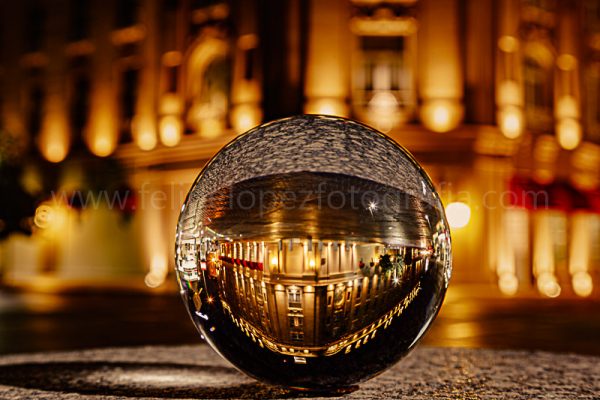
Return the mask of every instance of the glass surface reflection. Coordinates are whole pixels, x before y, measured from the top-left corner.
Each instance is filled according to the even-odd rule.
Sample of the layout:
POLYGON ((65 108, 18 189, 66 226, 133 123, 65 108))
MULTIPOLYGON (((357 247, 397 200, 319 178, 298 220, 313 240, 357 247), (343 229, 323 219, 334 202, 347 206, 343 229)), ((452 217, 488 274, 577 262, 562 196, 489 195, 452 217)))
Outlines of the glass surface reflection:
POLYGON ((360 124, 338 118, 318 116, 301 116, 265 124, 236 139, 213 158, 201 173, 192 188, 181 213, 176 240, 176 265, 181 291, 193 321, 211 346, 245 373, 272 384, 314 390, 343 389, 380 373, 406 354, 424 333, 439 310, 451 273, 450 238, 441 203, 428 177, 407 152, 385 136, 360 124))

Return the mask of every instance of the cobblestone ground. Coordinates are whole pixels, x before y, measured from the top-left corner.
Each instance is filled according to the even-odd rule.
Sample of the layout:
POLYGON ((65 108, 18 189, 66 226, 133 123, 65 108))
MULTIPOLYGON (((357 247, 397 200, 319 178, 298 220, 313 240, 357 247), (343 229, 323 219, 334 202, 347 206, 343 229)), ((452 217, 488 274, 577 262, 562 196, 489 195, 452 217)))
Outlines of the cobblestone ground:
MULTIPOLYGON (((300 397, 297 393, 260 384, 238 372, 206 346, 189 346, 128 348, 78 351, 80 352, 7 356, 0 358, 0 399, 23 399, 88 398, 92 399, 137 398, 292 398, 300 397)), ((591 356, 563 355, 541 352, 419 347, 408 357, 380 376, 362 384, 359 390, 343 397, 349 399, 392 399, 407 398, 416 399, 449 398, 480 399, 496 398, 511 399, 597 399, 600 394, 600 358, 591 356)), ((301 397, 311 397, 305 393, 301 397)))

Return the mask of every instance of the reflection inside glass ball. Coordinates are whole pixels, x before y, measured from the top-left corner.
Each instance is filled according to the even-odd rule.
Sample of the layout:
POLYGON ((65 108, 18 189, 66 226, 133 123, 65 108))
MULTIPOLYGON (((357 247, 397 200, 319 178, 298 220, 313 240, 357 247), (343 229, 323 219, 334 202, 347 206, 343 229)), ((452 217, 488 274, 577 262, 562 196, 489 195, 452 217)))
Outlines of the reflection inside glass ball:
POLYGON ((439 310, 451 272, 450 238, 441 203, 428 177, 408 153, 389 138, 363 125, 339 118, 319 116, 301 116, 277 121, 256 128, 227 145, 205 167, 194 184, 182 209, 176 237, 176 268, 182 295, 194 323, 210 345, 240 370, 264 382, 293 388, 315 390, 342 390, 378 374, 407 354, 424 334, 439 310))

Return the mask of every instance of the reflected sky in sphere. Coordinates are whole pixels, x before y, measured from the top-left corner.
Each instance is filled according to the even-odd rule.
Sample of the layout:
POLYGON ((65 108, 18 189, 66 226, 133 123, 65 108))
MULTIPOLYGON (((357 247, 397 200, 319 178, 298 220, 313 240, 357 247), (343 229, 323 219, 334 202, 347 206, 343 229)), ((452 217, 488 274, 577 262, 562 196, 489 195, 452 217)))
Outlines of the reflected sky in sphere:
POLYGON ((276 121, 259 126, 226 145, 203 169, 190 190, 179 219, 176 241, 176 268, 182 296, 194 323, 210 345, 235 366, 252 377, 271 384, 307 390, 343 391, 383 371, 407 354, 424 334, 440 308, 451 273, 451 248, 449 231, 441 202, 429 178, 408 152, 383 134, 358 123, 336 117, 305 115, 276 121))

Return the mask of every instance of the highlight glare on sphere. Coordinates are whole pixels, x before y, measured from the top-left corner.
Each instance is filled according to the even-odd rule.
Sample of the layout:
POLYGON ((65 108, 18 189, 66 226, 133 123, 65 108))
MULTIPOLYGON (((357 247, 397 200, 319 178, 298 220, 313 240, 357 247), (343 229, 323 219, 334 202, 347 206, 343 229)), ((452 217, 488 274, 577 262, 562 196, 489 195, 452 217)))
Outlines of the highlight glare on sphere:
POLYGON ((183 300, 196 327, 209 344, 236 367, 250 376, 267 383, 296 389, 343 392, 384 371, 406 355, 424 335, 440 308, 451 274, 451 241, 443 206, 431 180, 408 152, 383 134, 353 121, 330 116, 304 115, 263 124, 242 135, 226 146, 208 162, 192 186, 181 212, 176 237, 176 270, 183 300))

